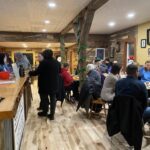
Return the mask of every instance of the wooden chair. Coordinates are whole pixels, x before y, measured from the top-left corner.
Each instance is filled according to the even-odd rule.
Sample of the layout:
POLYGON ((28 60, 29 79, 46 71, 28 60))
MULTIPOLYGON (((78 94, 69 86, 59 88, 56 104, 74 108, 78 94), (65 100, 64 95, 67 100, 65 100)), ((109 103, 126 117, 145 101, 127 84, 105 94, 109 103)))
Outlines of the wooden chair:
MULTIPOLYGON (((99 98, 97 99, 92 101, 91 106, 90 113, 89 114, 89 118, 91 118, 91 116, 94 110, 94 105, 100 105, 98 104, 102 105, 102 109, 104 110, 105 118, 107 116, 106 111, 106 105, 105 107, 106 101, 102 100, 104 99, 99 98)), ((96 114, 100 115, 100 112, 96 113, 95 111, 94 114, 96 114)))

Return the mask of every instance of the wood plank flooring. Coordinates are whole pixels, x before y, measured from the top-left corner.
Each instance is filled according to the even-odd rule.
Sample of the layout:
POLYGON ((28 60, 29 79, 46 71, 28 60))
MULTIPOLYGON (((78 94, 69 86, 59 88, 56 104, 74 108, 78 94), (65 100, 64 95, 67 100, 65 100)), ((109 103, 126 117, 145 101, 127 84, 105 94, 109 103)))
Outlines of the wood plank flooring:
MULTIPOLYGON (((33 99, 31 108, 29 111, 28 118, 25 126, 23 138, 21 146, 21 150, 127 150, 129 149, 127 145, 122 136, 118 134, 112 138, 108 137, 106 129, 105 120, 103 113, 101 118, 96 118, 88 119, 85 114, 85 111, 81 109, 80 111, 76 112, 76 104, 69 104, 65 102, 61 108, 59 101, 57 104, 55 119, 54 121, 50 121, 49 119, 45 118, 38 118, 37 113, 36 107, 37 108, 39 104, 39 98, 37 90, 37 83, 35 82, 32 86, 33 95, 33 99)), ((150 144, 149 146, 150 141, 146 141, 144 138, 143 143, 143 150, 150 150, 150 144)))

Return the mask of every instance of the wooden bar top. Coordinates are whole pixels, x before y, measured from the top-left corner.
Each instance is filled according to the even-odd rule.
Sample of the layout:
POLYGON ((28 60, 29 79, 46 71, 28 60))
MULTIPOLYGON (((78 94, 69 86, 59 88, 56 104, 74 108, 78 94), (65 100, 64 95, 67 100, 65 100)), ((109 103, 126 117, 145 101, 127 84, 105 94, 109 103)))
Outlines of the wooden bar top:
POLYGON ((17 80, 16 81, 16 82, 12 84, 1 84, 0 87, 0 97, 4 97, 5 99, 0 102, 0 120, 7 119, 12 119, 15 115, 18 105, 19 102, 18 99, 20 93, 23 88, 24 85, 27 79, 28 78, 21 78, 17 80))

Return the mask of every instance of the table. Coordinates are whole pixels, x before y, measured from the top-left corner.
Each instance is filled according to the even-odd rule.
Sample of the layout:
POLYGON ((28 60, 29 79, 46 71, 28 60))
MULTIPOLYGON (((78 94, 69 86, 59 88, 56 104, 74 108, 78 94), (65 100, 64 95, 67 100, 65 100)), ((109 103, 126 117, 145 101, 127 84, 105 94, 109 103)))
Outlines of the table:
POLYGON ((73 80, 75 81, 79 81, 79 76, 77 75, 73 75, 73 80))
POLYGON ((28 111, 30 107, 31 103, 31 90, 29 80, 29 78, 19 78, 15 83, 11 84, 4 84, 0 85, 0 96, 6 98, 1 102, 0 103, 0 150, 19 150, 20 148, 21 141, 25 123, 25 121, 27 118, 28 111))

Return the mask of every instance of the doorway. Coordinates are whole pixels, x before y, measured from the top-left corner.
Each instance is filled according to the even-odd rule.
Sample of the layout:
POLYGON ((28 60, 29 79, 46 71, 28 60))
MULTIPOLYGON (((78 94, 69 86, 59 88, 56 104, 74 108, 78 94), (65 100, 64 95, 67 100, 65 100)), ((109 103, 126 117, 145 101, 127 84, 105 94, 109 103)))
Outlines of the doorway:
POLYGON ((127 65, 133 62, 134 60, 135 62, 135 44, 131 42, 128 42, 126 48, 126 65, 127 65))

